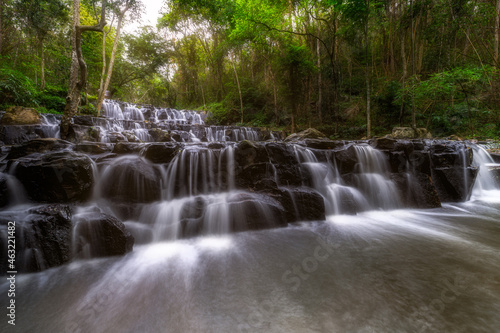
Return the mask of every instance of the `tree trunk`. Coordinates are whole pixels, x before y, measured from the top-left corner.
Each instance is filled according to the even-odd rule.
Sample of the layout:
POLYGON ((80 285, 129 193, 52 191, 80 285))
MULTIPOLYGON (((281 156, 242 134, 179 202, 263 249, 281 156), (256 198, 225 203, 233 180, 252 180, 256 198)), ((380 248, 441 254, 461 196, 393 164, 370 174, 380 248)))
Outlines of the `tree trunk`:
POLYGON ((41 64, 40 89, 42 92, 45 88, 45 66, 44 47, 42 39, 40 42, 40 50, 41 64))
POLYGON ((243 123, 243 118, 244 114, 243 109, 243 105, 242 94, 239 79, 236 69, 234 61, 234 57, 231 61, 234 72, 236 79, 239 94, 240 102, 241 114, 240 123, 243 123))
POLYGON ((2 55, 2 51, 3 37, 3 24, 2 19, 4 3, 3 0, 0 0, 0 56, 2 55))
POLYGON ((500 45, 500 0, 497 0, 496 3, 495 27, 495 31, 494 50, 494 62, 495 66, 500 67, 499 60, 499 55, 500 49, 499 51, 500 45))
POLYGON ((99 24, 94 26, 80 26, 80 0, 73 0, 73 21, 72 44, 72 60, 70 70, 70 80, 65 109, 62 118, 60 126, 60 134, 62 139, 69 139, 70 133, 71 121, 73 117, 78 111, 81 93, 86 84, 87 76, 87 68, 82 54, 81 45, 81 36, 84 31, 93 31, 102 32, 103 27, 106 25, 105 16, 106 0, 102 0, 101 11, 101 18, 99 24))
MULTIPOLYGON (((322 79, 321 64, 321 60, 320 43, 319 39, 316 39, 316 50, 317 56, 318 78, 318 99, 317 106, 319 121, 322 122, 322 79)), ((317 32, 318 38, 320 35, 320 27, 318 23, 317 32)))
POLYGON ((106 91, 108 89, 112 74, 116 53, 119 40, 124 16, 130 7, 128 6, 122 11, 121 11, 118 18, 116 34, 110 59, 107 71, 106 78, 104 85, 101 90, 98 97, 97 105, 98 115, 100 115, 101 110, 106 91))

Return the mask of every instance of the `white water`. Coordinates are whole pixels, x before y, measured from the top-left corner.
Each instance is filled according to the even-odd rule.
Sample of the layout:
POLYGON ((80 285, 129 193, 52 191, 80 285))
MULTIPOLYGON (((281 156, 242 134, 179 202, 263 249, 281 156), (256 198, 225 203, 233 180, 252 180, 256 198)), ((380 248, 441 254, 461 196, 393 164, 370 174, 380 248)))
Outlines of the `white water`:
MULTIPOLYGON (((372 211, 353 216, 339 215, 330 217, 327 222, 298 225, 283 229, 235 234, 230 236, 209 237, 139 246, 126 257, 81 261, 35 274, 17 276, 16 331, 29 332, 298 332, 495 332, 500 326, 500 203, 500 191, 491 200, 449 205, 435 210, 400 210, 384 212, 372 211)), ((0 293, 7 293, 7 282, 1 282, 0 293)), ((10 331, 4 319, 0 324, 2 331, 10 331)))

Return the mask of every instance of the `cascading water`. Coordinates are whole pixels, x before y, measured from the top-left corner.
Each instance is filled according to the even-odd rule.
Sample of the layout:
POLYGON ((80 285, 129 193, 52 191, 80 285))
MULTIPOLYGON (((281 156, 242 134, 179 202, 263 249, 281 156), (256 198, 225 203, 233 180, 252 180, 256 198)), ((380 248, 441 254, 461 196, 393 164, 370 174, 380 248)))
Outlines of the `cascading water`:
MULTIPOLYGON (((7 221, 17 221, 19 275, 16 279, 16 329, 22 332, 310 332, 494 332, 500 325, 500 195, 493 161, 486 151, 473 145, 473 168, 479 168, 471 201, 435 205, 428 209, 408 209, 402 193, 418 200, 438 200, 431 169, 435 167, 429 158, 413 161, 411 156, 428 156, 435 142, 405 142, 407 150, 385 151, 364 143, 311 142, 336 148, 312 148, 309 143, 241 142, 262 139, 263 133, 252 129, 206 126, 197 113, 167 109, 139 108, 106 101, 103 118, 81 119, 85 131, 96 130, 96 143, 71 144, 60 140, 42 140, 2 150, 0 169, 0 231, 2 248, 6 247, 7 221), (165 143, 156 142, 159 132, 168 129, 173 140, 165 143), (130 232, 136 240, 132 252, 130 240, 130 232), (114 143, 117 136, 129 144, 114 143), (51 182, 62 185, 51 189, 51 182)), ((457 170, 470 169, 465 148, 462 161, 459 153, 451 152, 457 170)), ((7 295, 11 284, 4 280, 0 285, 0 294, 7 295)), ((4 319, 0 324, 1 332, 12 328, 4 319)))

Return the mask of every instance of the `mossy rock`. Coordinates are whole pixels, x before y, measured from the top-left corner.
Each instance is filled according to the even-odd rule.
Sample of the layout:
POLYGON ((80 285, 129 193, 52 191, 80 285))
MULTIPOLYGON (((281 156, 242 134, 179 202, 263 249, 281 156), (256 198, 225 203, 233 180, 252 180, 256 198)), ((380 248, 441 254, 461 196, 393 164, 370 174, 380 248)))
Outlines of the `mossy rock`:
POLYGON ((41 123, 40 115, 37 111, 31 108, 27 108, 20 106, 12 106, 6 110, 6 112, 0 121, 0 125, 35 125, 41 123))

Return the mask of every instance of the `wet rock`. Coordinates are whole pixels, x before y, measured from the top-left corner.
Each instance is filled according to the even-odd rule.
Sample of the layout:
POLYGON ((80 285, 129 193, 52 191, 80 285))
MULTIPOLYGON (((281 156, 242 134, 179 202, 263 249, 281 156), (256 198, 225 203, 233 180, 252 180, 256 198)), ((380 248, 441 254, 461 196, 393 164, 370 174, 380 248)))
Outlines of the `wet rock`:
POLYGON ((156 143, 148 146, 147 147, 144 152, 144 157, 154 163, 170 163, 174 157, 178 154, 181 148, 178 144, 172 143, 166 143, 164 144, 156 143))
POLYGON ((138 138, 137 137, 134 132, 130 131, 123 131, 122 133, 126 138, 128 142, 140 142, 142 141, 138 138))
POLYGON ((8 194, 7 181, 7 176, 2 173, 0 173, 0 208, 7 206, 9 202, 8 194))
POLYGON ((494 165, 488 167, 488 170, 491 175, 493 180, 495 183, 496 188, 499 188, 500 190, 500 165, 494 165))
POLYGON ((448 141, 444 143, 438 143, 431 146, 431 160, 433 168, 454 167, 467 167, 471 165, 473 158, 473 150, 469 147, 467 147, 464 143, 459 141, 453 142, 448 141))
POLYGON ((112 216, 106 214, 95 212, 77 214, 74 219, 75 221, 75 242, 76 256, 87 258, 123 255, 131 251, 134 243, 134 238, 121 221, 112 216))
POLYGON ((73 123, 77 125, 90 126, 90 127, 94 125, 94 121, 92 120, 95 118, 89 115, 78 115, 73 117, 73 123))
POLYGON ((463 168, 453 167, 444 167, 442 168, 436 168, 432 170, 432 179, 437 190, 441 202, 461 202, 469 200, 470 198, 473 186, 478 173, 478 168, 474 167, 463 168))
POLYGON ((171 135, 167 132, 157 128, 156 128, 148 130, 155 143, 156 142, 170 142, 173 140, 172 139, 171 135))
MULTIPOLYGON (((19 272, 33 272, 61 265, 71 260, 72 256, 71 240, 72 234, 71 209, 65 205, 53 205, 48 205, 31 208, 26 212, 16 214, 12 216, 0 215, 0 231, 6 230, 9 221, 16 221, 16 270, 19 272)), ((7 272, 7 256, 5 255, 0 258, 0 272, 7 272)), ((4 237, 0 237, 0 246, 2 249, 7 248, 4 237)))
POLYGON ((285 142, 292 142, 301 141, 307 138, 308 139, 316 139, 325 138, 326 140, 326 135, 317 130, 313 128, 310 128, 305 130, 298 133, 294 133, 288 136, 285 140, 285 142))
POLYGON ((307 147, 317 149, 340 149, 344 147, 345 143, 342 141, 335 141, 327 139, 311 139, 308 138, 304 139, 302 144, 307 147))
POLYGON ((430 176, 420 172, 415 173, 417 174, 395 173, 391 173, 391 178, 396 185, 399 192, 399 197, 404 208, 434 208, 441 207, 441 202, 438 193, 430 176))
MULTIPOLYGON (((109 132, 106 137, 110 141, 108 142, 115 143, 120 142, 127 141, 127 139, 122 133, 116 132, 109 132)), ((95 127, 94 130, 96 129, 95 127)))
POLYGON ((237 170, 235 174, 235 181, 238 188, 252 189, 257 191, 264 190, 262 181, 267 180, 265 179, 274 181, 274 167, 271 163, 267 162, 268 163, 257 163, 251 164, 237 170))
POLYGON ((309 184, 311 180, 306 178, 308 174, 306 173, 301 173, 301 169, 300 169, 294 153, 290 145, 279 143, 269 143, 265 145, 269 158, 269 159, 274 166, 276 170, 277 181, 279 185, 288 186, 301 186, 304 184, 309 184))
POLYGON ((244 140, 236 145, 234 153, 236 162, 239 167, 244 168, 252 164, 259 163, 264 163, 269 162, 269 156, 267 151, 264 145, 252 141, 244 140))
POLYGON ((109 167, 104 171, 100 185, 101 193, 103 197, 116 202, 137 203, 146 203, 159 200, 161 196, 161 177, 158 171, 152 164, 141 158, 133 156, 125 156, 113 161, 109 167))
POLYGON ((354 145, 350 145, 343 149, 339 150, 335 152, 334 156, 338 170, 340 174, 347 174, 353 172, 358 161, 356 149, 355 149, 354 145))
POLYGON ((34 153, 42 153, 50 151, 55 151, 62 150, 66 149, 71 146, 70 142, 64 140, 52 138, 39 138, 20 144, 22 145, 13 146, 6 159, 15 159, 34 153))
POLYGON ((286 218, 289 223, 300 221, 318 221, 325 220, 325 206, 323 197, 316 191, 309 188, 304 187, 300 188, 280 188, 279 190, 280 196, 278 200, 284 207, 286 214, 286 218))
POLYGON ((66 151, 60 152, 52 152, 38 156, 38 154, 34 154, 15 160, 10 161, 9 163, 16 163, 14 174, 24 186, 30 198, 37 202, 62 203, 84 201, 90 197, 94 180, 92 162, 88 156, 66 151))
POLYGON ((122 155, 129 154, 134 154, 138 153, 143 149, 145 145, 143 144, 134 143, 126 142, 119 142, 115 144, 113 149, 112 152, 116 154, 122 155))
POLYGON ((4 126, 0 126, 0 141, 8 145, 14 145, 29 141, 30 140, 47 137, 46 136, 42 125, 15 125, 13 126, 8 125, 4 126))
POLYGON ((101 154, 106 153, 111 151, 111 149, 110 145, 103 143, 96 143, 86 142, 84 143, 80 143, 76 145, 75 144, 74 150, 80 152, 82 152, 90 154, 101 154))
POLYGON ((500 163, 500 152, 492 152, 490 149, 489 151, 490 155, 495 163, 500 163))
POLYGON ((20 106, 13 106, 8 108, 3 116, 0 120, 0 125, 35 125, 41 123, 41 119, 39 113, 35 110, 31 108, 27 108, 20 106))

